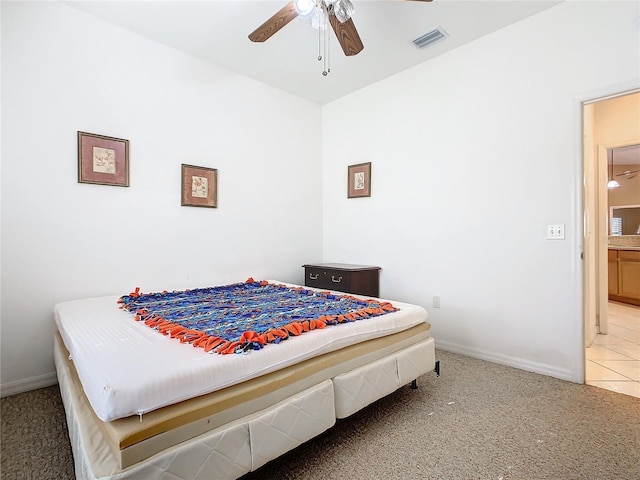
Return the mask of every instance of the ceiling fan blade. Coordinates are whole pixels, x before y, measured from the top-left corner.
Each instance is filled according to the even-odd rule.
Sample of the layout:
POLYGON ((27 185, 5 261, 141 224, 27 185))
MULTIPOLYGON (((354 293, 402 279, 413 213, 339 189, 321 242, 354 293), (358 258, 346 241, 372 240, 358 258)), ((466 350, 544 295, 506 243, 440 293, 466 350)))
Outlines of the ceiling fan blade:
POLYGON ((614 175, 617 176, 628 176, 632 174, 640 172, 640 168, 639 170, 629 171, 628 170, 621 173, 614 175))
POLYGON ((281 9, 248 36, 249 39, 254 42, 264 42, 286 25, 299 15, 298 14, 295 8, 293 0, 291 2, 281 9))
POLYGON ((352 56, 358 54, 364 47, 352 19, 350 19, 343 23, 339 22, 335 15, 329 15, 329 20, 339 42, 346 56, 352 56))

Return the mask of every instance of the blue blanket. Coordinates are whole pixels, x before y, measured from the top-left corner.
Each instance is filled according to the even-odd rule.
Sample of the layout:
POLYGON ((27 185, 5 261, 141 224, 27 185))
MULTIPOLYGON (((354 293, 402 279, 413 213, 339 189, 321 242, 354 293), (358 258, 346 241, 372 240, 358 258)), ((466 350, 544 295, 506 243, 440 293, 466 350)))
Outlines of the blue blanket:
POLYGON ((214 353, 243 353, 249 350, 258 350, 268 343, 276 343, 311 330, 374 317, 398 310, 391 303, 370 299, 361 299, 348 295, 340 295, 254 280, 250 278, 246 282, 214 287, 180 291, 140 294, 139 289, 118 299, 122 308, 135 314, 136 319, 164 334, 214 353))

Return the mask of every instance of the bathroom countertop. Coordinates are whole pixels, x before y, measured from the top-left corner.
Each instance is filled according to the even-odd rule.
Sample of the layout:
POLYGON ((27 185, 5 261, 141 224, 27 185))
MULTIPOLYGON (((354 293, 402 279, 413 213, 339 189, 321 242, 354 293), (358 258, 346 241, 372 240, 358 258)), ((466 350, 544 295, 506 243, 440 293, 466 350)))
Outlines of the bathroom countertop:
POLYGON ((640 246, 630 246, 612 245, 608 245, 608 249, 623 250, 629 250, 640 251, 640 246))

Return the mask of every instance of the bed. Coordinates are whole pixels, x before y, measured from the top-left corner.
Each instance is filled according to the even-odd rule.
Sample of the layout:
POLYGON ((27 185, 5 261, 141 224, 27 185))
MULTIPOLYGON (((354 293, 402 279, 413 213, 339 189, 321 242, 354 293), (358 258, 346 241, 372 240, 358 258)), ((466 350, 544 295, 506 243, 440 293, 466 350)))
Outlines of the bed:
POLYGON ((281 341, 265 342, 239 354, 216 354, 159 333, 118 304, 119 297, 109 296, 59 303, 54 310, 57 329, 54 340, 54 357, 78 479, 135 479, 139 478, 236 479, 332 427, 334 423, 436 368, 435 350, 426 311, 418 305, 330 292, 269 280, 260 284, 315 296, 321 294, 341 300, 345 297, 372 305, 390 306, 389 311, 355 321, 315 328, 281 341))

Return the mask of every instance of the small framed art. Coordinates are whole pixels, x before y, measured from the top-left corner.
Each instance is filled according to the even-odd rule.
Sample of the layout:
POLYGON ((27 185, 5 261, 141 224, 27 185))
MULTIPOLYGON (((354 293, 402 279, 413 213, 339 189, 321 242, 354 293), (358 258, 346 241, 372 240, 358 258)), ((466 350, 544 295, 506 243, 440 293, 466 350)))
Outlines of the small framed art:
POLYGON ((371 197, 371 162, 358 164, 348 166, 348 198, 367 197, 371 197))
POLYGON ((181 200, 181 206, 187 206, 217 208, 217 169, 182 164, 182 177, 181 200))
POLYGON ((96 184, 129 187, 129 140, 78 131, 78 182, 96 184))

